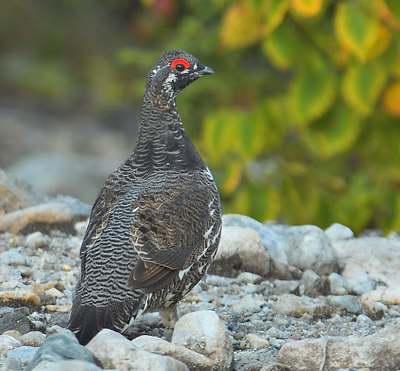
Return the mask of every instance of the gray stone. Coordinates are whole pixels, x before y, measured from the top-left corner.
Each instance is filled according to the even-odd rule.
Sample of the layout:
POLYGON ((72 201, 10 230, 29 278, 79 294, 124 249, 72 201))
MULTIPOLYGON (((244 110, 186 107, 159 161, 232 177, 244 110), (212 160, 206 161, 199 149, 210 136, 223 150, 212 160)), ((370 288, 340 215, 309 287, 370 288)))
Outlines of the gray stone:
POLYGON ((291 370, 298 371, 322 370, 355 369, 384 370, 398 370, 400 367, 400 321, 398 320, 392 324, 370 336, 360 336, 334 337, 288 342, 283 345, 278 355, 278 361, 288 366, 291 370))
POLYGON ((370 292, 376 289, 377 285, 376 281, 372 280, 367 274, 362 274, 361 277, 354 278, 350 278, 348 282, 349 290, 352 293, 356 295, 362 295, 366 293, 370 292))
POLYGON ((46 337, 42 332, 36 331, 31 331, 26 334, 22 335, 20 339, 21 343, 24 345, 35 347, 40 347, 46 339, 46 337))
POLYGON ((172 338, 172 343, 188 348, 196 352, 204 355, 210 358, 214 361, 215 369, 222 370, 229 370, 233 359, 233 351, 229 336, 225 324, 221 321, 216 313, 212 311, 199 311, 186 314, 176 322, 172 338))
POLYGON ((144 335, 134 339, 132 342, 135 346, 145 351, 162 355, 169 356, 182 362, 189 367, 190 370, 197 371, 204 371, 211 370, 214 364, 214 361, 207 357, 199 353, 193 351, 182 346, 177 345, 156 337, 144 335))
POLYGON ((241 315, 239 314, 257 313, 261 311, 262 307, 262 306, 266 305, 266 302, 262 295, 258 295, 257 294, 253 295, 246 295, 238 300, 231 304, 231 310, 236 314, 241 315))
POLYGON ((38 349, 39 348, 28 346, 22 346, 12 350, 8 352, 5 361, 5 365, 7 370, 16 370, 20 371, 24 370, 27 366, 32 360, 34 356, 38 349))
POLYGON ((286 315, 297 317, 301 317, 305 314, 308 314, 314 317, 324 317, 329 316, 332 312, 331 308, 323 297, 317 298, 310 298, 306 296, 300 297, 295 295, 289 294, 285 294, 278 297, 278 300, 274 303, 273 308, 276 312, 286 315))
POLYGON ((223 220, 224 227, 241 227, 254 229, 259 235, 263 245, 267 250, 272 261, 271 270, 272 275, 277 278, 289 279, 293 277, 293 267, 303 270, 310 269, 319 274, 326 274, 337 271, 338 267, 336 254, 329 239, 321 229, 315 226, 308 225, 291 227, 283 225, 268 224, 264 225, 247 216, 230 214, 232 215, 224 215, 223 220))
POLYGON ((378 320, 383 318, 384 315, 388 308, 383 303, 365 300, 362 303, 363 310, 366 315, 370 318, 374 320, 378 320))
POLYGON ((273 283, 272 294, 277 295, 288 294, 292 294, 297 292, 299 288, 299 281, 295 280, 279 280, 277 279, 273 281, 273 283))
POLYGON ((329 239, 334 241, 335 240, 345 240, 350 239, 354 237, 354 235, 353 231, 349 228, 343 225, 338 223, 334 223, 329 227, 325 230, 325 232, 329 239))
POLYGON ((29 309, 25 307, 16 308, 6 307, 0 307, 0 334, 8 330, 13 330, 13 329, 17 330, 22 334, 26 333, 30 331, 30 323, 28 317, 29 313, 29 309))
POLYGON ((21 346, 21 344, 18 340, 13 337, 6 335, 0 335, 0 357, 4 355, 9 351, 20 346, 21 346))
POLYGON ((145 371, 188 371, 187 366, 181 362, 170 357, 144 351, 139 349, 130 341, 126 339, 123 335, 111 330, 103 329, 86 346, 101 363, 103 368, 115 368, 119 370, 134 371, 138 370, 145 371))
POLYGON ((263 367, 267 367, 272 364, 275 360, 275 350, 270 347, 263 349, 255 350, 253 349, 245 351, 237 352, 235 354, 235 359, 233 365, 233 371, 258 371, 263 369, 263 367))
POLYGON ((69 360, 73 359, 91 363, 95 363, 93 356, 90 351, 80 344, 73 333, 67 330, 65 330, 57 334, 51 335, 44 342, 35 355, 27 370, 32 370, 42 362, 59 362, 65 360, 69 360))
POLYGON ((324 289, 324 284, 320 276, 313 271, 308 269, 304 272, 304 273, 300 282, 299 291, 301 296, 302 295, 306 295, 312 297, 317 297, 323 293, 324 289))
POLYGON ((270 259, 268 253, 264 248, 257 232, 249 228, 233 227, 222 227, 221 239, 217 254, 213 263, 210 269, 210 273, 231 276, 235 276, 239 273, 244 271, 258 274, 262 276, 267 276, 270 271, 270 259))
POLYGON ((348 288, 347 290, 348 285, 346 280, 340 275, 336 273, 331 273, 328 278, 329 288, 331 294, 334 295, 347 295, 348 293, 348 288))
POLYGON ((32 371, 99 371, 102 369, 92 363, 78 360, 63 360, 65 361, 51 362, 45 361, 36 366, 32 371))
POLYGON ((362 312, 362 306, 359 300, 356 296, 349 295, 337 296, 330 295, 327 298, 328 303, 333 306, 341 310, 344 310, 348 312, 348 313, 359 314, 362 312))

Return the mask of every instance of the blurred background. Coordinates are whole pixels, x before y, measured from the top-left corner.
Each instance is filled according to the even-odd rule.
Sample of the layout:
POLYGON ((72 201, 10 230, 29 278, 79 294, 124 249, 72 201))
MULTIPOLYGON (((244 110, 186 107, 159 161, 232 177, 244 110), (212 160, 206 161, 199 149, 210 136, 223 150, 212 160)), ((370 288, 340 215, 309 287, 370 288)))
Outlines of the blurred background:
POLYGON ((274 220, 293 224, 310 223, 325 227, 334 222, 344 223, 357 232, 367 229, 398 230, 400 226, 400 2, 396 0, 144 0, 140 1, 126 0, 9 0, 0 3, 0 167, 27 180, 48 194, 63 193, 76 196, 89 203, 93 202, 105 178, 133 149, 137 134, 137 113, 144 87, 145 75, 163 51, 173 48, 185 49, 216 70, 216 75, 197 82, 178 97, 178 106, 185 126, 215 175, 223 198, 224 212, 246 213, 260 220, 274 220))

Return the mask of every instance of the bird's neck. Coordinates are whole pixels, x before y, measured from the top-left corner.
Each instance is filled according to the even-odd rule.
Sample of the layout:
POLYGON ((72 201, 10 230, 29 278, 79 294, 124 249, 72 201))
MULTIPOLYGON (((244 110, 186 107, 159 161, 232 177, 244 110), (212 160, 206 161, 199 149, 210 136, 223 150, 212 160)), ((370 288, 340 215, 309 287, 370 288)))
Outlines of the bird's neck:
POLYGON ((204 165, 199 155, 195 149, 191 141, 186 134, 179 115, 176 109, 175 98, 168 100, 163 98, 151 96, 145 94, 142 105, 140 115, 139 138, 134 154, 136 163, 143 169, 161 170, 176 169, 187 169, 204 168, 204 165))

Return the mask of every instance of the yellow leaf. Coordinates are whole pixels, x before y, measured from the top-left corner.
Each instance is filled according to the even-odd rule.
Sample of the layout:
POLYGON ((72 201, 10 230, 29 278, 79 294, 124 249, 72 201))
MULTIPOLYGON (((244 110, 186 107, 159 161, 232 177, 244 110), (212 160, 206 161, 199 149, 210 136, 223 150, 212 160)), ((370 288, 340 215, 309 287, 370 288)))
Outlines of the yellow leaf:
POLYGON ((305 126, 311 121, 316 119, 329 109, 330 106, 333 102, 336 95, 336 81, 335 76, 331 71, 322 69, 320 70, 315 70, 307 69, 298 74, 292 83, 289 93, 289 106, 294 120, 300 125, 305 126))
POLYGON ((367 54, 367 59, 373 59, 377 57, 383 53, 386 50, 390 43, 391 39, 391 34, 385 26, 379 26, 378 33, 377 37, 374 43, 371 47, 367 54))
POLYGON ((261 22, 261 16, 252 5, 250 1, 238 1, 229 8, 224 15, 222 24, 221 37, 222 45, 230 49, 238 49, 253 44, 263 33, 263 28, 261 22))
POLYGON ((233 193, 237 188, 239 186, 242 175, 243 168, 243 164, 238 161, 233 161, 225 166, 224 169, 225 174, 225 178, 222 182, 221 186, 221 190, 224 195, 229 195, 233 193))
POLYGON ((366 64, 360 64, 349 67, 345 73, 342 83, 342 94, 345 100, 348 104, 359 112, 364 115, 369 115, 373 110, 377 99, 385 83, 386 75, 383 66, 376 63, 368 63, 366 64))
POLYGON ((364 13, 360 6, 355 1, 341 2, 337 7, 334 22, 336 35, 339 41, 344 47, 348 49, 360 60, 365 61, 379 36, 379 23, 377 19, 369 14, 364 13))
POLYGON ((322 0, 291 0, 291 8, 298 16, 309 18, 317 16, 321 11, 322 10, 324 1, 322 0))
POLYGON ((395 116, 400 116, 400 82, 397 82, 393 83, 388 87, 384 93, 383 100, 383 106, 386 112, 395 116))
POLYGON ((289 4, 289 0, 265 0, 262 6, 262 10, 264 15, 263 17, 265 26, 265 32, 268 34, 277 28, 282 22, 288 9, 289 4))

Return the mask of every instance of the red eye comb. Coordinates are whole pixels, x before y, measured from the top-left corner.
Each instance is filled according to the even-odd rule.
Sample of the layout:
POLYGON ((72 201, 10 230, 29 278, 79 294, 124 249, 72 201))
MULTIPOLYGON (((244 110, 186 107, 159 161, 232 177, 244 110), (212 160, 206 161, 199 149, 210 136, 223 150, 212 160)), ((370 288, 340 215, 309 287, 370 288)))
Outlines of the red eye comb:
POLYGON ((175 58, 171 63, 171 68, 174 69, 175 69, 178 64, 182 64, 185 68, 186 69, 190 67, 190 62, 183 58, 175 58))

